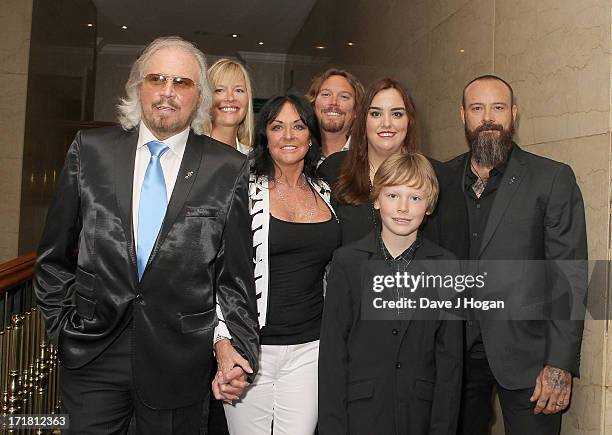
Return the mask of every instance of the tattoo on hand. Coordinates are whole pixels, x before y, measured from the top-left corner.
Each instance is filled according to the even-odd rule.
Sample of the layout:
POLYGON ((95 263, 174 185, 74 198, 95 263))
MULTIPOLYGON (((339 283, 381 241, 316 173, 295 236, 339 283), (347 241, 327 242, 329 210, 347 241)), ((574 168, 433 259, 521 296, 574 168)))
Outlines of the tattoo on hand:
POLYGON ((568 371, 555 367, 546 365, 539 374, 531 401, 538 401, 533 411, 536 415, 541 413, 548 414, 554 414, 562 411, 568 407, 570 400, 572 388, 572 374, 568 371))
POLYGON ((547 367, 543 381, 544 381, 544 385, 552 389, 559 390, 564 390, 568 385, 571 381, 571 377, 570 373, 562 369, 557 368, 553 367, 547 367))
POLYGON ((547 377, 546 382, 548 386, 554 389, 563 389, 567 385, 567 381, 566 377, 567 373, 565 370, 558 369, 553 367, 548 373, 547 377))

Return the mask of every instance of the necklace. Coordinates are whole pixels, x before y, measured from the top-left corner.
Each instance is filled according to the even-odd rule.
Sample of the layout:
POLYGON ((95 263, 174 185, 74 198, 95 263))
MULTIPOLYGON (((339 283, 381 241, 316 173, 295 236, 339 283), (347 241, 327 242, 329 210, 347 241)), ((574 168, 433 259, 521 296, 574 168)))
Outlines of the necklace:
POLYGON ((472 188, 477 198, 480 198, 486 187, 486 185, 488 181, 488 177, 484 179, 482 178, 474 166, 473 162, 470 159, 471 170, 475 173, 477 177, 477 181, 472 185, 472 188))
MULTIPOLYGON (((295 187, 302 188, 306 187, 307 183, 306 177, 305 177, 303 173, 300 177, 304 180, 303 181, 295 186, 295 187)), ((280 180, 282 179, 278 178, 275 178, 274 181, 275 184, 285 185, 286 183, 280 180)))
MULTIPOLYGON (((290 206, 285 195, 280 187, 281 186, 286 184, 278 179, 274 179, 275 185, 275 189, 280 200, 288 215, 291 222, 296 222, 296 218, 298 213, 296 211, 296 207, 290 207, 290 206)), ((309 210, 307 212, 308 217, 306 223, 312 222, 316 205, 316 198, 314 198, 314 192, 311 192, 313 196, 313 201, 311 202, 309 210)), ((302 173, 303 180, 302 184, 296 185, 296 188, 303 189, 308 185, 308 183, 305 176, 302 173)))

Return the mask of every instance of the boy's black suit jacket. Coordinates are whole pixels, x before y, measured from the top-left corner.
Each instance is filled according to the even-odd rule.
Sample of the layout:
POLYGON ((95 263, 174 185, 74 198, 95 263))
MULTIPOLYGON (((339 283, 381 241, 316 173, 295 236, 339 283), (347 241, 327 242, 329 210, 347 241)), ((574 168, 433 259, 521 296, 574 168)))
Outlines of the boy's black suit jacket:
MULTIPOLYGON (((325 304, 320 339, 319 370, 319 435, 397 434, 426 435, 455 435, 461 394, 463 337, 461 320, 442 321, 443 314, 436 320, 361 320, 361 303, 371 303, 362 299, 362 271, 371 261, 384 260, 377 244, 375 233, 371 232, 364 238, 338 249, 333 258, 327 283, 325 304)), ((415 261, 428 260, 427 264, 436 267, 434 260, 454 260, 456 256, 423 238, 423 245, 416 251, 415 261)))

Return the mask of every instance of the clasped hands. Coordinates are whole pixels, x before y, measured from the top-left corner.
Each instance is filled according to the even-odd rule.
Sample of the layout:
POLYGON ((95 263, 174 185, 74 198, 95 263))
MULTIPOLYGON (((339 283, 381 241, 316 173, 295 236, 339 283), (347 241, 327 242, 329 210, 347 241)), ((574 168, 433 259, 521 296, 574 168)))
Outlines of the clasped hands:
POLYGON ((537 402, 534 410, 534 414, 554 414, 565 410, 568 406, 570 401, 572 386, 572 376, 570 372, 562 369, 546 365, 537 377, 534 391, 530 399, 531 402, 537 402))
POLYGON ((246 379, 246 374, 254 373, 248 361, 239 354, 228 339, 221 339, 215 343, 215 351, 217 360, 218 368, 216 375, 212 382, 212 390, 215 398, 231 404, 233 400, 238 400, 245 389, 249 384, 246 379))

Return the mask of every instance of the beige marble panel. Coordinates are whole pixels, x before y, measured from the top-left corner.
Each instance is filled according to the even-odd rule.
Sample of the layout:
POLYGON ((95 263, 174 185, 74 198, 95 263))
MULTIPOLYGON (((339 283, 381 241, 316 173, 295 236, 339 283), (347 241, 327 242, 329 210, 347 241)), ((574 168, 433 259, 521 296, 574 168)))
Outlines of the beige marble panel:
POLYGON ((17 249, 19 225, 19 210, 20 198, 21 176, 21 159, 0 158, 0 199, 0 221, 2 224, 0 230, 0 262, 5 261, 17 255, 17 249))
POLYGON ((16 232, 8 232, 0 230, 0 263, 2 263, 17 257, 18 233, 16 232))
POLYGON ((605 358, 607 357, 606 352, 607 348, 604 344, 606 337, 606 321, 600 319, 596 320, 586 320, 584 327, 581 354, 581 378, 575 381, 577 385, 603 385, 606 366, 605 358))
MULTIPOLYGON (((285 88, 300 93, 306 93, 313 78, 324 71, 333 66, 336 67, 342 66, 336 62, 332 65, 325 62, 319 62, 306 63, 289 61, 284 67, 284 80, 285 88)), ((255 82, 254 86, 259 90, 260 84, 255 82)))
POLYGON ((22 163, 21 159, 5 158, 0 158, 0 198, 3 198, 0 202, 0 218, 1 226, 4 231, 14 232, 18 232, 20 194, 21 186, 21 171, 22 163))
POLYGON ((392 76, 398 79, 401 83, 405 85, 407 90, 412 97, 416 107, 419 128, 421 135, 421 140, 423 152, 429 155, 432 153, 430 130, 426 126, 430 116, 428 111, 429 107, 430 73, 429 66, 431 53, 430 46, 431 38, 427 35, 403 47, 402 47, 394 58, 397 59, 407 59, 403 63, 391 64, 390 69, 392 76))
POLYGON ((446 20, 450 18, 472 0, 429 0, 428 5, 428 25, 431 30, 436 27, 446 20))
POLYGON ((429 69, 428 62, 430 49, 429 48, 429 38, 426 34, 424 37, 404 43, 394 48, 386 47, 386 54, 383 62, 378 63, 372 62, 363 63, 365 62, 342 63, 341 66, 358 75, 366 87, 375 80, 384 77, 391 77, 401 82, 406 88, 411 95, 415 98, 419 95, 419 102, 424 103, 428 87, 426 84, 429 78, 429 69))
POLYGON ((317 2, 288 52, 300 55, 318 55, 322 53, 333 59, 333 64, 348 65, 354 64, 367 66, 378 67, 397 60, 392 58, 400 46, 410 45, 414 41, 424 36, 427 32, 429 0, 390 0, 383 2, 357 2, 350 0, 341 0, 333 2, 317 2), (320 43, 327 48, 323 51, 313 50, 314 43, 320 43), (349 41, 355 43, 353 47, 346 46, 349 41))
POLYGON ((579 382, 575 382, 573 388, 573 394, 570 410, 563 415, 561 435, 599 435, 610 434, 603 428, 604 394, 604 388, 602 385, 590 384, 584 384, 579 382))
POLYGON ((605 397, 605 403, 604 424, 604 434, 612 434, 612 387, 605 387, 604 391, 605 397))
MULTIPOLYGON (((584 198, 590 259, 607 259, 608 217, 609 209, 608 190, 610 175, 608 166, 610 139, 608 133, 594 136, 540 144, 525 147, 526 150, 567 163, 573 168, 584 198)), ((589 320, 585 323, 581 359, 581 378, 575 384, 571 408, 564 417, 562 435, 601 434, 602 427, 603 391, 604 380, 608 376, 606 359, 610 360, 605 343, 607 339, 605 321, 601 320, 606 314, 597 309, 606 305, 607 293, 605 286, 591 289, 589 296, 589 309, 599 320, 589 320)))
POLYGON ((472 0, 431 31, 431 58, 429 66, 430 82, 423 85, 429 87, 428 107, 427 112, 428 116, 424 127, 429 131, 432 156, 442 160, 446 160, 466 150, 462 124, 459 115, 462 89, 468 81, 479 75, 491 72, 493 67, 493 43, 494 3, 489 0, 472 0))
POLYGON ((608 218, 609 208, 608 189, 610 177, 609 170, 609 155, 610 139, 608 134, 599 135, 561 141, 544 143, 530 146, 524 146, 525 150, 569 164, 574 171, 584 199, 587 224, 587 231, 589 250, 589 258, 593 260, 607 260, 608 218))
POLYGON ((404 1, 400 0, 385 1, 383 8, 379 2, 360 2, 359 8, 355 11, 359 13, 355 18, 358 29, 369 29, 366 37, 361 36, 359 44, 368 55, 360 60, 371 65, 411 65, 415 60, 401 55, 403 47, 410 46, 417 40, 423 38, 427 33, 427 13, 429 6, 429 0, 404 1), (376 20, 377 25, 373 25, 373 16, 376 20))
POLYGON ((338 29, 334 25, 334 21, 338 8, 345 9, 345 14, 348 15, 346 22, 352 23, 353 7, 347 3, 350 0, 341 0, 337 2, 321 1, 317 1, 289 49, 289 53, 304 55, 312 53, 313 35, 316 35, 318 39, 326 40, 333 31, 338 29))
POLYGON ((373 72, 372 78, 379 78, 388 76, 398 80, 405 88, 412 98, 416 107, 418 123, 421 135, 422 150, 427 154, 431 154, 431 150, 429 145, 431 141, 429 131, 426 127, 426 123, 429 118, 428 111, 429 86, 430 76, 429 72, 430 42, 430 37, 427 35, 421 38, 405 44, 397 49, 397 51, 390 56, 390 62, 373 72))
MULTIPOLYGON (((426 68, 428 51, 426 48, 416 58, 413 48, 427 43, 427 0, 417 0, 409 2, 393 0, 385 3, 383 7, 375 2, 363 2, 352 4, 340 13, 336 9, 336 16, 328 19, 334 21, 334 45, 325 50, 325 55, 331 57, 331 64, 347 69, 357 76, 366 85, 381 77, 391 76, 405 83, 412 70, 426 68), (352 41, 356 44, 351 47, 346 46, 346 41, 352 41), (377 17, 375 23, 384 23, 384 25, 374 25, 373 17, 377 17), (355 29, 368 29, 364 33, 355 29), (343 25, 350 21, 351 26, 343 25)), ((302 29, 302 33, 310 33, 311 27, 302 29)))
MULTIPOLYGON (((612 388, 612 339, 609 334, 609 331, 605 331, 608 332, 604 338, 605 343, 605 347, 604 347, 607 358, 605 369, 606 373, 605 381, 604 385, 607 387, 612 388)), ((610 327, 610 323, 608 319, 608 328, 610 327)), ((612 309, 612 307, 609 307, 609 310, 612 309)), ((607 313, 610 315, 610 312, 607 313)), ((612 397, 609 399, 612 400, 612 397)), ((612 421, 609 422, 612 424, 612 421)))
POLYGON ((22 204, 19 231, 19 255, 20 255, 36 251, 43 231, 46 218, 47 206, 27 205, 22 204))
POLYGON ((0 103, 0 138, 0 158, 21 158, 23 154, 23 149, 27 86, 27 75, 23 74, 14 74, 0 73, 0 95, 2 95, 2 103, 0 103))
POLYGON ((284 91, 286 87, 284 81, 284 69, 285 65, 282 63, 258 62, 249 62, 248 64, 250 73, 254 83, 254 96, 257 98, 268 98, 284 91))
POLYGON ((599 0, 543 0, 535 2, 530 0, 496 1, 495 18, 495 73, 503 77, 513 85, 521 114, 518 135, 521 142, 526 144, 547 142, 603 133, 609 130, 610 92, 610 2, 599 0))
POLYGON ((499 400, 499 395, 496 393, 494 396, 494 416, 490 432, 490 435, 505 435, 503 417, 501 411, 501 406, 499 400))
POLYGON ((2 41, 0 45, 0 73, 19 73, 23 74, 27 73, 30 41, 30 33, 32 17, 32 0, 3 0, 0 10, 0 29, 2 29, 2 41))
POLYGON ((118 54, 102 54, 98 55, 97 64, 94 116, 95 120, 100 121, 117 122, 117 112, 116 107, 120 98, 125 95, 124 87, 128 77, 131 66, 135 59, 135 54, 122 55, 118 54))

